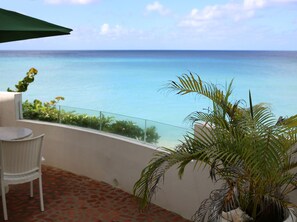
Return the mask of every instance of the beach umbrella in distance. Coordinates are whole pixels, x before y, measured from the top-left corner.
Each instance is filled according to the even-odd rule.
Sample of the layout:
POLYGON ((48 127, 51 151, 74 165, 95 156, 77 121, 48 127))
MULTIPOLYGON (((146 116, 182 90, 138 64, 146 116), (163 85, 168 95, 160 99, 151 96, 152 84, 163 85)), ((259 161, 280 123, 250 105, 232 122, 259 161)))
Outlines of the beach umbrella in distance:
POLYGON ((47 37, 51 36, 64 35, 71 34, 69 33, 73 30, 68 28, 57 25, 38 19, 28 16, 12 11, 7 10, 0 8, 0 43, 14 41, 29 39, 47 37))

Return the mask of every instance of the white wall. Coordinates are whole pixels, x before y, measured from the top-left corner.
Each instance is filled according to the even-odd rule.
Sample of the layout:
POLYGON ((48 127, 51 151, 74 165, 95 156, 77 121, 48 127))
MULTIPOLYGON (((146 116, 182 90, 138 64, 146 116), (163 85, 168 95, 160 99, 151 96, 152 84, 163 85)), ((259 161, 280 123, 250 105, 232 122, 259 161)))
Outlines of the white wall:
MULTIPOLYGON (((86 176, 99 181, 103 181, 119 188, 127 192, 132 193, 133 186, 139 177, 141 171, 147 164, 152 157, 156 149, 155 147, 122 137, 110 134, 82 128, 35 121, 22 120, 18 120, 21 97, 21 94, 13 93, 0 93, 0 125, 5 126, 20 126, 32 129, 35 135, 45 133, 44 150, 45 164, 63 169, 77 174, 86 176)), ((208 171, 199 172, 193 169, 194 165, 190 163, 184 174, 182 181, 178 178, 176 169, 170 170, 165 178, 165 184, 160 184, 161 190, 159 190, 156 197, 153 202, 164 208, 177 213, 189 219, 198 208, 202 200, 208 197, 209 193, 214 187, 208 176, 208 171)))
POLYGON ((19 119, 21 116, 21 102, 22 100, 21 93, 20 93, 0 92, 0 125, 11 126, 15 124, 16 119, 19 119))
MULTIPOLYGON (((103 181, 118 187, 123 190, 132 193, 133 186, 139 177, 141 171, 146 165, 152 157, 156 149, 150 146, 119 137, 90 130, 86 130, 72 127, 34 121, 16 121, 17 126, 27 127, 33 130, 34 134, 46 133, 44 150, 45 164, 57 167, 80 175, 84 175, 99 181, 103 181)), ((208 171, 198 173, 193 169, 194 165, 191 164, 186 170, 183 179, 179 180, 175 168, 166 175, 164 187, 161 183, 161 189, 157 194, 157 198, 153 201, 164 208, 175 212, 186 218, 190 218, 197 209, 201 201, 207 197, 213 185, 208 177, 208 171)))

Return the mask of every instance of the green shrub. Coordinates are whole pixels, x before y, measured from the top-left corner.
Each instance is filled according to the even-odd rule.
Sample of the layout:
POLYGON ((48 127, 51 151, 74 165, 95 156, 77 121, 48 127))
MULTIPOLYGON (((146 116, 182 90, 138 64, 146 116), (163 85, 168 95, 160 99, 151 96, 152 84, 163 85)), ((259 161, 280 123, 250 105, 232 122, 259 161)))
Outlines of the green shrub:
POLYGON ((145 131, 140 127, 138 125, 131 121, 122 120, 118 120, 111 124, 109 129, 108 130, 109 132, 125 136, 139 140, 145 141, 149 143, 157 143, 160 137, 156 131, 156 127, 153 126, 145 129, 147 130, 145 131))
POLYGON ((53 106, 48 106, 44 104, 42 104, 42 102, 38 100, 34 100, 33 103, 30 103, 27 99, 23 104, 23 108, 24 112, 23 113, 23 117, 26 119, 38 120, 50 122, 58 122, 59 118, 59 111, 53 106))
POLYGON ((155 126, 151 126, 151 127, 146 128, 146 142, 152 143, 156 144, 158 141, 158 140, 160 137, 156 130, 156 127, 155 126))
POLYGON ((108 128, 108 125, 111 124, 112 118, 103 116, 102 117, 92 116, 85 114, 76 114, 74 111, 68 112, 61 110, 60 121, 60 123, 68 125, 72 125, 77 126, 94 129, 101 130, 105 130, 103 129, 108 128))

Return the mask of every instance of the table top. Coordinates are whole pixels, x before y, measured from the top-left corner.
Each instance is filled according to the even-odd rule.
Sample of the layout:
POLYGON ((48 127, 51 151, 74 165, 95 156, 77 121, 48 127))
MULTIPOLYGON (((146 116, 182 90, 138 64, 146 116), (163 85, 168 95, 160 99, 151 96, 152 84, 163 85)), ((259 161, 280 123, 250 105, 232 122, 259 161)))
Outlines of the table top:
POLYGON ((19 127, 0 127, 0 140, 13 140, 22 139, 27 137, 31 135, 32 135, 32 130, 27 128, 19 127))

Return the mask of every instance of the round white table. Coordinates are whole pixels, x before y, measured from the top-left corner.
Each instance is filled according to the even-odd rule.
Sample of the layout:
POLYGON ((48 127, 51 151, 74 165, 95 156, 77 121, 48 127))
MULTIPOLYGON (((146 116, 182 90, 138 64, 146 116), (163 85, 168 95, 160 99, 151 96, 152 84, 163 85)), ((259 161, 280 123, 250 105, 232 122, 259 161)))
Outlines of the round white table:
POLYGON ((22 139, 28 137, 32 135, 32 130, 27 128, 19 127, 0 127, 0 140, 15 140, 22 139))

